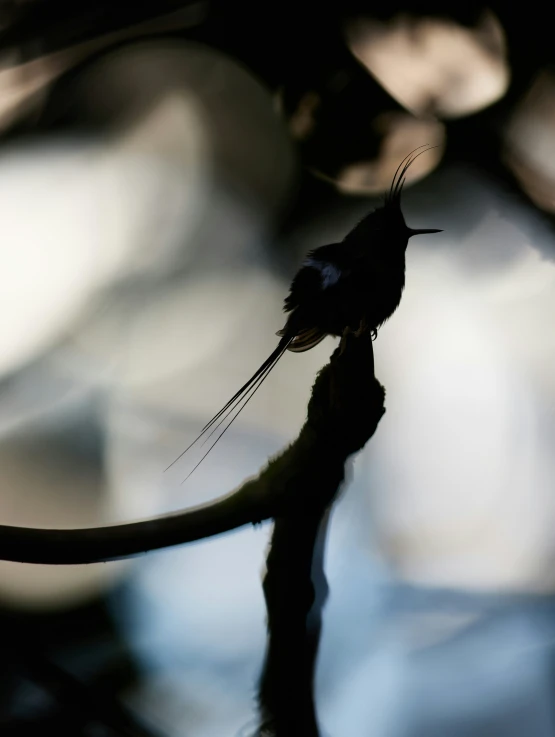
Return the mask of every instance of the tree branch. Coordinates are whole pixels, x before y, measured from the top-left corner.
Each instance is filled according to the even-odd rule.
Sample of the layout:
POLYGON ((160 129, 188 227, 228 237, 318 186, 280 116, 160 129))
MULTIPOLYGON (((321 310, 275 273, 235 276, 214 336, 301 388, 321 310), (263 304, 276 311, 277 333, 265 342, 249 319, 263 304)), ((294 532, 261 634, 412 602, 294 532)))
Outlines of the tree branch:
POLYGON ((291 497, 301 500, 302 511, 295 503, 276 518, 264 585, 268 616, 269 641, 258 696, 261 721, 257 737, 318 737, 319 731, 313 695, 313 684, 323 607, 328 589, 324 572, 323 559, 329 510, 344 480, 344 466, 349 455, 362 447, 373 434, 383 414, 384 391, 374 376, 372 343, 350 338, 343 355, 336 351, 330 363, 318 376, 309 406, 307 426, 312 424, 317 440, 312 446, 313 454, 304 456, 302 466, 292 481, 289 491, 291 497))
POLYGON ((307 419, 296 441, 269 463, 256 478, 246 482, 234 493, 210 504, 179 513, 137 523, 92 529, 52 530, 0 526, 0 559, 47 564, 79 564, 119 558, 212 536, 249 523, 276 518, 264 587, 268 613, 269 642, 259 692, 260 726, 257 733, 260 737, 318 737, 319 733, 312 691, 323 604, 327 594, 323 558, 328 512, 344 481, 345 463, 351 455, 361 449, 374 433, 384 412, 384 390, 375 377, 372 341, 350 335, 317 376, 307 410, 307 419))
POLYGON ((383 413, 384 390, 373 375, 374 365, 371 341, 350 337, 342 354, 337 349, 315 380, 308 408, 307 420, 295 442, 268 463, 257 477, 246 482, 233 493, 212 503, 181 512, 134 523, 95 528, 71 529, 47 529, 0 526, 0 560, 42 564, 82 564, 123 558, 216 535, 245 525, 276 517, 318 514, 331 503, 344 477, 344 463, 351 454, 359 450, 373 433, 383 413))

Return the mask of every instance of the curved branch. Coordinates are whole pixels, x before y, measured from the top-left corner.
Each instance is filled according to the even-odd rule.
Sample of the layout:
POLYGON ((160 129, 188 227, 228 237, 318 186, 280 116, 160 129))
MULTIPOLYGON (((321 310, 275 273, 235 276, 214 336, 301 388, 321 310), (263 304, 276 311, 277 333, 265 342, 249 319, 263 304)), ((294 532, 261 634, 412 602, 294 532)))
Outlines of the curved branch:
POLYGON ((350 336, 345 342, 343 353, 338 348, 317 377, 313 387, 305 424, 295 442, 268 463, 257 477, 246 482, 235 492, 212 503, 180 512, 143 521, 105 527, 61 530, 0 526, 0 559, 21 562, 43 564, 79 564, 113 560, 213 536, 244 525, 279 516, 312 514, 314 508, 320 509, 331 503, 344 478, 344 464, 350 455, 361 449, 374 432, 383 413, 384 389, 374 377, 373 349, 370 341, 350 336))

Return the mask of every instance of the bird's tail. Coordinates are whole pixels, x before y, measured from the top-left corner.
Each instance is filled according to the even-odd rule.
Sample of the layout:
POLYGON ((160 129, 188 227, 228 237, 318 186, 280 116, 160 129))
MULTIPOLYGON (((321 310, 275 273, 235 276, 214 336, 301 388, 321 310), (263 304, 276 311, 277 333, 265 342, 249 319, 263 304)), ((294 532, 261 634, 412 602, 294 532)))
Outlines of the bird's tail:
MULTIPOLYGON (((328 334, 320 329, 318 328, 308 328, 298 332, 295 337, 291 340, 286 349, 292 352, 298 353, 305 352, 316 346, 326 338, 328 334)), ((287 327, 275 333, 278 336, 284 336, 286 333, 287 327)))
POLYGON ((206 452, 188 475, 185 480, 191 475, 207 456, 257 391, 279 360, 283 355, 294 338, 294 335, 286 334, 281 339, 276 348, 252 376, 234 395, 226 404, 202 429, 198 436, 165 470, 169 469, 189 451, 202 437, 206 435, 205 443, 215 433, 233 412, 232 416, 206 452))

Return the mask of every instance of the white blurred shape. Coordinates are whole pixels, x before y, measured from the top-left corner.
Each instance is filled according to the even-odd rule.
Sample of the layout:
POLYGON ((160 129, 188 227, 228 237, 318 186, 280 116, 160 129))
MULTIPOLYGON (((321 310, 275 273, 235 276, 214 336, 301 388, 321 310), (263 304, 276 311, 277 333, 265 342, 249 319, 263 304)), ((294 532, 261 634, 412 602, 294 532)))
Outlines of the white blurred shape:
POLYGON ((525 191, 538 206, 550 212, 555 212, 555 79, 553 72, 545 70, 538 74, 527 93, 519 103, 506 126, 505 135, 505 159, 525 191))
POLYGON ((164 101, 141 122, 129 138, 102 145, 73 144, 41 145, 7 152, 0 159, 0 207, 3 213, 0 264, 3 282, 0 291, 0 373, 13 370, 47 348, 76 322, 104 288, 138 266, 163 260, 164 252, 175 248, 190 227, 195 228, 195 205, 202 194, 202 129, 184 101, 175 96, 164 101), (157 155, 143 143, 157 126, 162 126, 167 136, 180 136, 185 150, 191 152, 186 165, 179 167, 179 159, 157 155))
MULTIPOLYGON (((445 146, 445 128, 439 121, 431 119, 418 119, 403 113, 382 113, 375 121, 375 129, 382 138, 379 155, 375 161, 364 161, 349 165, 340 172, 335 183, 339 190, 349 194, 377 194, 388 190, 399 164, 411 151, 415 151, 418 147, 426 145, 435 147, 417 158, 406 173, 407 187, 425 177, 435 169, 441 160, 445 146)), ((325 175, 315 172, 320 177, 326 179, 325 175)))
MULTIPOLYGON (((295 159, 291 143, 282 124, 274 110, 270 94, 246 69, 219 51, 198 44, 172 41, 138 43, 110 52, 88 68, 80 79, 79 89, 74 91, 74 109, 111 129, 127 129, 159 100, 175 93, 186 94, 202 122, 202 131, 209 148, 212 175, 210 197, 202 213, 203 217, 218 221, 217 204, 210 201, 217 188, 229 187, 235 199, 249 205, 261 221, 273 216, 287 200, 295 171, 295 159)), ((157 152, 168 152, 168 138, 157 135, 154 139, 157 152)), ((177 150, 175 137, 169 136, 171 151, 181 160, 185 152, 177 150)))
POLYGON ((163 95, 130 126, 124 127, 100 156, 98 163, 98 195, 104 221, 98 244, 104 258, 107 276, 125 276, 138 271, 156 272, 165 271, 176 255, 189 242, 199 226, 211 168, 211 150, 204 131, 202 115, 195 100, 186 91, 172 90, 163 95))
POLYGON ((194 44, 147 44, 135 45, 108 55, 84 74, 75 109, 93 114, 109 129, 115 128, 110 156, 123 163, 116 169, 106 162, 113 180, 110 212, 113 240, 134 246, 121 259, 127 269, 145 268, 149 273, 172 275, 172 281, 132 291, 77 327, 72 336, 73 368, 115 367, 117 385, 138 392, 175 394, 180 385, 167 382, 170 377, 183 382, 182 371, 202 365, 207 359, 221 357, 223 350, 234 349, 228 360, 246 349, 248 331, 254 329, 248 318, 273 307, 275 284, 261 268, 253 270, 253 258, 262 263, 271 222, 288 196, 294 172, 292 145, 271 106, 271 97, 247 72, 223 55, 194 44), (133 206, 136 217, 118 221, 118 212, 133 206), (183 266, 197 267, 185 273, 183 266), (242 339, 235 350, 235 338, 242 339))
POLYGON ((547 572, 553 549, 550 520, 554 507, 548 479, 555 473, 548 434, 541 433, 543 407, 554 406, 555 384, 552 378, 555 341, 547 324, 554 309, 555 264, 542 258, 516 226, 488 217, 456 252, 467 256, 468 266, 447 250, 416 244, 408 250, 407 288, 400 311, 380 335, 380 350, 377 354, 378 374, 387 387, 387 411, 369 451, 382 476, 374 501, 379 535, 401 576, 421 584, 481 589, 550 590, 555 584, 555 578, 547 572), (471 250, 480 246, 496 253, 496 238, 507 244, 502 230, 513 228, 512 249, 486 270, 471 250))
POLYGON ((271 98, 249 74, 222 55, 197 46, 148 43, 112 53, 88 71, 74 91, 77 107, 84 101, 103 117, 110 130, 103 140, 47 143, 8 150, 0 159, 0 207, 4 215, 0 260, 5 282, 1 290, 0 373, 10 371, 37 356, 76 324, 116 280, 140 273, 166 274, 186 261, 190 252, 205 249, 216 258, 223 244, 228 252, 260 238, 274 213, 286 200, 294 169, 292 148, 271 107, 271 98))
POLYGON ((416 17, 400 14, 387 23, 366 17, 352 19, 346 26, 345 33, 350 48, 357 58, 398 102, 416 115, 437 115, 449 118, 471 114, 494 103, 504 95, 508 87, 510 78, 503 28, 491 11, 485 11, 475 27, 466 27, 446 18, 416 17))
POLYGON ((10 371, 42 351, 66 329, 82 311, 99 285, 100 271, 96 253, 98 229, 95 208, 94 158, 92 154, 66 147, 50 148, 13 152, 0 158, 0 207, 3 213, 0 252, 0 271, 2 275, 0 294, 0 372, 10 371))

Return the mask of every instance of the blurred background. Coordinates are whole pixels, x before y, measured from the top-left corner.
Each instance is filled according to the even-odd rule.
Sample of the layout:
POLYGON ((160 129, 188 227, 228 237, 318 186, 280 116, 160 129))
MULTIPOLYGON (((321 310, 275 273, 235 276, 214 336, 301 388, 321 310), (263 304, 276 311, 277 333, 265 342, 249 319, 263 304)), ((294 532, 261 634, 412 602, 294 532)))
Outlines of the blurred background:
MULTIPOLYGON (((435 146, 410 169, 403 204, 409 226, 444 229, 442 234, 410 242, 404 301, 375 344, 377 376, 387 389, 387 412, 372 442, 354 463, 349 484, 333 513, 325 558, 331 594, 326 607, 316 686, 318 712, 324 737, 555 737, 555 457, 555 59, 549 15, 534 4, 372 3, 366 1, 253 3, 246 0, 110 0, 5 0, 0 7, 0 523, 44 527, 85 527, 137 519, 208 501, 233 489, 298 434, 314 376, 336 346, 331 338, 306 354, 285 356, 248 408, 190 480, 180 484, 195 463, 189 457, 163 471, 274 348, 288 284, 308 249, 341 239, 382 197, 401 158, 423 143, 435 146)), ((270 525, 122 562, 70 568, 0 563, 0 731, 2 735, 224 737, 250 734, 265 643, 265 616, 261 585, 270 525)))

